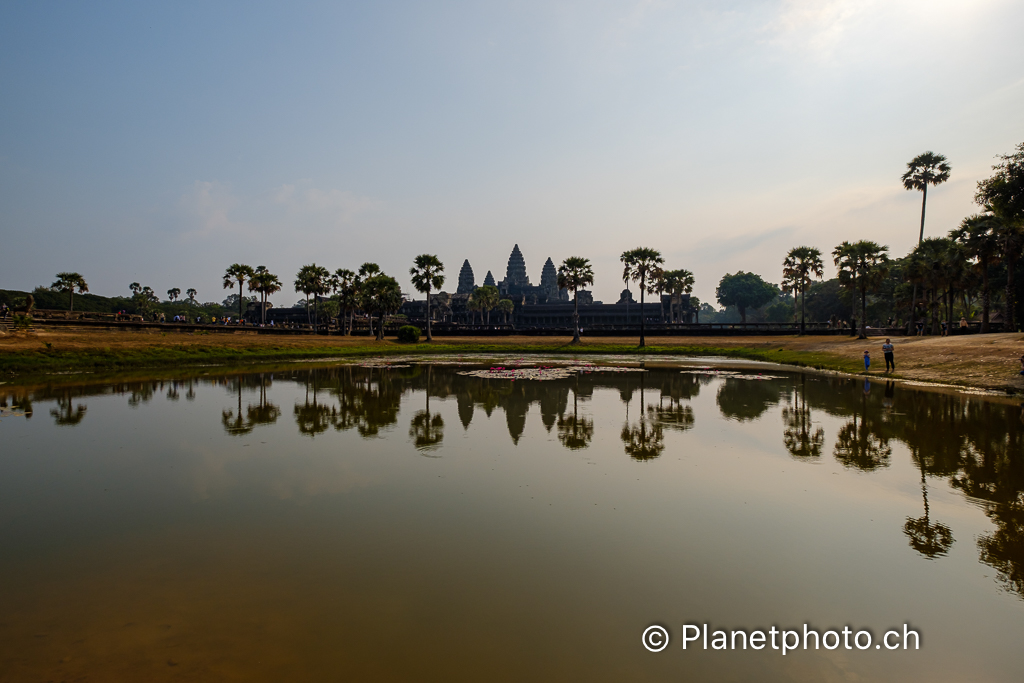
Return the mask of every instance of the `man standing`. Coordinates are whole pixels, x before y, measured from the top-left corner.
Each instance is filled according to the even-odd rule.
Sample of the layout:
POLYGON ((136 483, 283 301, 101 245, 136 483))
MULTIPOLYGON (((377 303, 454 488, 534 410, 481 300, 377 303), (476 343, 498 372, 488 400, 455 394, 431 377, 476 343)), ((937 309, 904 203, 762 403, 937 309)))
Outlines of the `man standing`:
POLYGON ((886 365, 886 372, 895 370, 894 355, 894 347, 889 338, 886 338, 885 342, 882 347, 883 352, 886 365))

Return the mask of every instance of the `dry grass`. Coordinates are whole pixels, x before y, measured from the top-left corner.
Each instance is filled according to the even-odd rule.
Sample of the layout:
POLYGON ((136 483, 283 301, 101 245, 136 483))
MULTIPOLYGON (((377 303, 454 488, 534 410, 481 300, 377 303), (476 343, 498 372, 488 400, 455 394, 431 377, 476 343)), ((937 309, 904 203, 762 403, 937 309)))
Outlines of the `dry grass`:
MULTIPOLYGON (((107 369, 205 363, 243 363, 333 356, 446 352, 636 353, 637 337, 585 338, 580 346, 572 346, 570 337, 439 337, 431 344, 406 345, 392 341, 376 342, 365 337, 344 337, 261 335, 250 333, 191 334, 175 332, 71 331, 40 329, 0 335, 0 366, 8 375, 96 368, 107 369)), ((1019 376, 1021 356, 1024 352, 1024 336, 1018 333, 945 337, 894 338, 898 376, 907 379, 1024 392, 1024 377, 1019 376)), ((880 337, 866 340, 827 336, 736 337, 648 337, 649 354, 727 355, 854 372, 862 371, 863 350, 872 351, 872 374, 881 374, 884 367, 880 337)))

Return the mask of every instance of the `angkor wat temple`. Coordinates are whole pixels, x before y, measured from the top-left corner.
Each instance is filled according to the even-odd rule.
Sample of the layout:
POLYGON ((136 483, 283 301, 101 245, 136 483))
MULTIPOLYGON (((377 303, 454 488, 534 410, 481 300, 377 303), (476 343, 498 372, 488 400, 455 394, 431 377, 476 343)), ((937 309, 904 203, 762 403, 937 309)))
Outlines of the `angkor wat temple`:
MULTIPOLYGON (((528 274, 524 256, 516 243, 508 259, 504 279, 497 282, 489 269, 482 284, 497 287, 501 299, 511 300, 515 306, 511 321, 505 320, 503 314, 493 311, 486 315, 486 321, 495 324, 514 322, 517 327, 567 327, 572 325, 573 302, 569 292, 558 288, 556 266, 549 256, 542 267, 539 286, 532 284, 528 274)), ((649 296, 642 309, 629 290, 623 290, 617 303, 607 304, 594 300, 591 291, 580 290, 578 294, 580 323, 587 326, 626 326, 639 324, 641 316, 650 322, 664 322, 671 320, 690 320, 689 296, 685 295, 675 302, 675 308, 669 296, 649 296)), ((466 324, 485 323, 484 313, 471 311, 467 305, 471 295, 478 286, 472 266, 467 259, 462 263, 455 294, 438 293, 431 296, 431 316, 435 323, 449 323, 466 324)), ((425 321, 426 310, 425 301, 405 301, 401 312, 413 321, 425 321)))
MULTIPOLYGON (((482 285, 497 286, 501 298, 511 298, 517 306, 565 302, 571 301, 567 290, 559 290, 557 283, 557 270, 551 258, 547 259, 542 269, 539 285, 532 285, 528 275, 524 256, 516 243, 508 259, 505 278, 499 282, 495 281, 491 271, 488 271, 482 285)), ((456 294, 471 294, 476 287, 473 270, 468 260, 465 260, 460 271, 456 294)), ((581 297, 587 297, 581 289, 581 297)))

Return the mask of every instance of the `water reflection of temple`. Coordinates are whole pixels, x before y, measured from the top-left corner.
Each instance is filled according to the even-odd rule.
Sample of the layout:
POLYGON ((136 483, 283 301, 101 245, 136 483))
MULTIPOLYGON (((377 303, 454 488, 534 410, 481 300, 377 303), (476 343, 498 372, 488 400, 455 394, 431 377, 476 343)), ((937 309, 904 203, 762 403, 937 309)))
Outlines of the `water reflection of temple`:
POLYGON ((532 418, 568 451, 579 452, 593 447, 606 429, 626 456, 656 464, 672 433, 689 431, 702 419, 691 404, 705 387, 712 388, 720 417, 746 424, 778 413, 780 444, 799 462, 818 462, 829 456, 845 467, 867 473, 889 468, 899 443, 905 447, 919 474, 920 508, 902 524, 910 548, 924 557, 939 560, 956 541, 951 530, 933 512, 928 495, 937 484, 947 484, 972 499, 994 523, 993 531, 976 539, 980 560, 995 568, 1004 587, 1024 597, 1024 425, 1020 406, 970 396, 903 389, 892 383, 864 390, 863 382, 844 378, 795 375, 769 381, 666 369, 624 373, 583 372, 550 381, 511 381, 457 374, 462 368, 426 365, 398 368, 350 366, 292 369, 282 373, 234 373, 169 380, 130 380, 35 387, 0 386, 0 414, 6 419, 31 419, 37 406, 61 428, 76 429, 92 420, 91 397, 120 397, 135 410, 155 401, 193 401, 200 392, 214 389, 227 399, 217 416, 226 434, 243 435, 279 422, 285 413, 274 398, 277 385, 297 386, 301 393, 290 411, 295 428, 312 439, 329 432, 351 432, 370 439, 400 425, 403 398, 416 397, 404 424, 411 446, 425 455, 443 455, 445 442, 460 423, 463 429, 501 409, 509 440, 520 443, 532 418), (621 401, 621 418, 613 424, 596 422, 588 406, 596 392, 610 391, 621 401), (832 443, 828 443, 820 422, 823 415, 841 420, 832 443), (456 417, 446 424, 443 410, 452 410, 456 417), (445 400, 455 405, 438 410, 445 400))

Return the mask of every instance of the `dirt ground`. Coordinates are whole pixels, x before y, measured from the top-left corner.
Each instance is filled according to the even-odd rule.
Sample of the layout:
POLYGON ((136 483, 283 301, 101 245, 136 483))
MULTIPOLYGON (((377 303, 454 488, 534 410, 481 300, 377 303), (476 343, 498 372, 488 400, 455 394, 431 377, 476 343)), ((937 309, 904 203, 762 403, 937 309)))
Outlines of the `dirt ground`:
MULTIPOLYGON (((259 335, 254 333, 231 333, 200 335, 172 332, 68 331, 42 329, 26 332, 0 334, 0 353, 32 352, 47 347, 69 352, 136 350, 189 346, 257 350, 316 350, 321 353, 333 349, 396 350, 394 341, 375 342, 365 337, 259 335)), ((1024 377, 1020 376, 1020 359, 1024 352, 1024 335, 1016 333, 944 337, 893 337, 898 376, 907 379, 1024 392, 1024 377)), ((865 350, 871 350, 872 375, 883 374, 882 338, 874 337, 859 341, 849 337, 815 336, 703 337, 648 337, 648 346, 661 348, 690 347, 737 348, 789 351, 788 360, 798 359, 806 352, 808 364, 826 363, 835 367, 858 368, 865 350)), ((510 336, 506 337, 435 337, 435 343, 454 348, 480 346, 517 348, 567 346, 571 340, 567 337, 510 336)), ((604 347, 637 346, 637 337, 584 338, 583 345, 588 351, 597 351, 604 347)))

